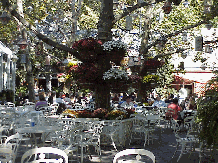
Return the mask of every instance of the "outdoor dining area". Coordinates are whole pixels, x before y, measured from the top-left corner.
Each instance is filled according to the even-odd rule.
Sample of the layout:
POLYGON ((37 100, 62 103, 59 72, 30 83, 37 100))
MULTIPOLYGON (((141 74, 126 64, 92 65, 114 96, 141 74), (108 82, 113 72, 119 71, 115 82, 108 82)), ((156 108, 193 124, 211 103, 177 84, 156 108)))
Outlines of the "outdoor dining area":
POLYGON ((123 108, 116 105, 111 112, 115 114, 121 112, 126 114, 121 114, 115 118, 102 118, 107 114, 100 110, 96 110, 91 107, 86 108, 76 106, 66 109, 62 114, 56 114, 58 104, 54 104, 46 107, 42 107, 41 110, 35 111, 35 103, 28 102, 21 106, 15 107, 14 103, 9 102, 0 106, 0 118, 1 122, 0 133, 1 141, 0 150, 1 156, 0 158, 1 162, 12 162, 16 163, 33 162, 82 162, 117 162, 127 162, 128 159, 135 160, 135 162, 181 162, 185 159, 192 159, 200 161, 205 158, 201 155, 207 151, 203 151, 204 147, 197 136, 200 128, 195 122, 197 111, 189 110, 183 110, 181 113, 183 117, 183 122, 179 125, 178 121, 172 118, 166 118, 167 107, 153 108, 150 106, 137 106, 134 110, 130 112, 131 108, 123 108), (82 110, 85 115, 89 111, 99 116, 93 117, 86 118, 78 117, 82 110), (187 151, 190 152, 188 157, 185 155, 187 151), (127 154, 127 158, 123 157, 127 154))

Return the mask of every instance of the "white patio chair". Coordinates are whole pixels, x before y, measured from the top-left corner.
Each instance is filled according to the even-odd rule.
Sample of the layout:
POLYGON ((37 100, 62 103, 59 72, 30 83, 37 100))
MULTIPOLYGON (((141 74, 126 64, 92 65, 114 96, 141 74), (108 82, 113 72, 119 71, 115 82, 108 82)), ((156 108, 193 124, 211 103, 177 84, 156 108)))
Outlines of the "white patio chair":
MULTIPOLYGON (((146 120, 147 120, 145 124, 144 125, 145 130, 144 128, 145 139, 144 146, 145 148, 145 144, 148 143, 149 146, 150 142, 151 141, 153 145, 153 132, 155 131, 155 127, 159 127, 161 130, 160 134, 161 132, 162 134, 162 129, 160 125, 160 114, 151 114, 146 116, 145 115, 146 120)), ((160 113, 159 111, 158 113, 160 113)))
POLYGON ((103 125, 101 121, 95 121, 90 124, 90 129, 88 129, 86 133, 86 131, 81 131, 75 134, 74 137, 75 145, 81 148, 81 163, 83 163, 83 150, 87 148, 86 147, 90 146, 94 146, 101 160, 101 156, 100 139, 100 135, 102 131, 103 127, 103 125))
POLYGON ((165 115, 167 114, 167 116, 165 116, 165 120, 166 124, 165 125, 165 129, 166 127, 169 128, 167 127, 171 128, 171 121, 172 117, 175 113, 175 110, 171 108, 168 108, 165 115))
POLYGON ((92 110, 91 111, 95 110, 95 103, 89 103, 88 106, 88 110, 92 110))
POLYGON ((192 126, 195 120, 195 116, 189 116, 185 118, 184 121, 184 126, 187 130, 191 129, 192 131, 192 126))
POLYGON ((28 103, 24 103, 23 108, 24 106, 24 111, 31 111, 35 110, 35 103, 31 102, 26 102, 28 103))
POLYGON ((141 156, 145 156, 149 157, 144 159, 148 160, 152 160, 153 163, 155 163, 155 157, 153 153, 147 150, 143 149, 128 149, 121 151, 115 155, 114 160, 113 158, 113 163, 116 163, 118 161, 119 162, 117 163, 144 163, 144 160, 143 162, 139 160, 143 157, 141 156), (131 159, 130 157, 129 159, 130 155, 136 155, 135 159, 133 161, 131 156, 131 159), (125 161, 124 159, 120 160, 119 161, 117 160, 120 158, 125 156, 127 156, 127 158, 125 157, 125 161))
POLYGON ((62 150, 57 148, 49 147, 40 147, 42 148, 37 148, 31 149, 24 153, 21 159, 21 163, 41 163, 39 162, 50 163, 52 162, 57 163, 68 163, 68 157, 66 153, 62 150))
POLYGON ((84 107, 81 105, 75 105, 75 109, 73 110, 84 110, 84 107))
POLYGON ((6 102, 4 105, 9 108, 15 108, 15 104, 11 102, 6 102))
POLYGON ((189 136, 188 134, 184 137, 180 137, 179 133, 178 135, 178 130, 180 130, 180 127, 178 123, 172 118, 171 121, 174 132, 176 139, 177 143, 177 147, 172 157, 173 158, 178 150, 179 145, 181 145, 181 152, 177 160, 177 162, 179 161, 182 155, 183 154, 188 151, 188 148, 187 147, 191 148, 189 149, 191 150, 193 146, 194 143, 199 143, 199 139, 197 137, 189 136))
POLYGON ((115 144, 116 140, 115 142, 117 135, 118 137, 118 133, 120 129, 120 121, 118 120, 113 120, 112 122, 112 120, 108 122, 106 120, 104 123, 103 132, 101 133, 102 137, 103 135, 107 137, 110 137, 111 142, 115 150, 117 151, 116 142, 115 144))
POLYGON ((7 138, 4 143, 0 146, 0 161, 4 163, 12 161, 14 163, 16 158, 17 152, 18 146, 19 148, 20 140, 23 137, 18 133, 14 134, 16 135, 12 135, 8 137, 7 138))
POLYGON ((143 139, 144 135, 145 136, 147 132, 145 128, 145 123, 146 125, 147 121, 145 116, 140 114, 135 114, 137 115, 133 115, 131 116, 136 116, 131 120, 133 121, 132 128, 130 135, 130 139, 129 146, 134 138, 134 140, 137 139, 141 139, 139 140, 143 139))
POLYGON ((57 110, 59 106, 59 103, 54 103, 50 105, 51 110, 50 115, 56 115, 57 110))
POLYGON ((33 102, 28 102, 24 103, 24 106, 35 106, 35 103, 33 102))

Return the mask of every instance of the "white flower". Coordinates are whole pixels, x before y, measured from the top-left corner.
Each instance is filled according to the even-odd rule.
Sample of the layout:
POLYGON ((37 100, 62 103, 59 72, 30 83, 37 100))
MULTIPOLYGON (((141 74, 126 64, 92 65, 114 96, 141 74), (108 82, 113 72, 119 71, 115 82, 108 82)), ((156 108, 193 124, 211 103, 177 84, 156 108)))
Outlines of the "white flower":
POLYGON ((106 80, 113 79, 111 78, 118 79, 124 79, 125 80, 126 79, 127 81, 128 77, 128 73, 126 71, 114 68, 111 68, 103 74, 103 79, 106 80))
POLYGON ((102 46, 103 46, 103 50, 107 51, 111 51, 115 48, 122 49, 122 48, 126 50, 127 50, 127 45, 124 43, 118 40, 116 41, 109 41, 105 42, 102 46))

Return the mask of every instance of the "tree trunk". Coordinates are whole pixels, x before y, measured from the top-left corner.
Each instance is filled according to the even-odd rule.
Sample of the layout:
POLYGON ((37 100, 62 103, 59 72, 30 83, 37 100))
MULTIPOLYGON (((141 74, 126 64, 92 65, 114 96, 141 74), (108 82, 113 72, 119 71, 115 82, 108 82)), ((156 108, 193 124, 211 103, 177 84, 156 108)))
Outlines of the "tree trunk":
MULTIPOLYGON (((148 16, 145 20, 143 28, 144 34, 143 32, 142 38, 140 52, 143 52, 145 47, 147 46, 145 45, 148 45, 149 34, 150 26, 150 20, 148 16)), ((143 100, 145 97, 144 98, 145 94, 143 92, 147 91, 146 90, 142 90, 142 83, 140 83, 139 86, 137 94, 137 99, 141 102, 143 102, 143 100)), ((144 71, 143 66, 142 64, 142 68, 141 66, 140 71, 143 71, 144 71)), ((148 55, 146 54, 141 54, 145 57, 148 55)), ((150 8, 146 7, 148 11, 148 9, 150 8)), ((139 73, 140 77, 141 75, 139 71, 139 73)))
POLYGON ((96 87, 95 94, 96 108, 105 108, 109 109, 110 107, 110 89, 107 85, 103 84, 98 84, 96 87))
MULTIPOLYGON (((26 78, 28 86, 29 96, 29 101, 31 102, 35 102, 35 98, 34 85, 34 78, 32 72, 32 64, 30 60, 29 55, 27 55, 27 60, 26 65, 27 73, 26 78)), ((29 53, 29 50, 28 51, 29 53)))
MULTIPOLYGON (((98 39, 100 39, 103 43, 106 41, 112 40, 112 35, 111 31, 112 25, 112 21, 114 20, 113 9, 113 0, 102 0, 100 18, 99 17, 98 30, 98 39)), ((105 108, 109 108, 110 106, 110 89, 102 80, 102 84, 100 81, 96 86, 96 92, 95 90, 96 99, 96 107, 98 108, 100 107, 105 108)), ((110 64, 109 60, 106 57, 102 57, 100 61, 98 63, 99 68, 102 72, 102 73, 106 71, 110 68, 110 64)))

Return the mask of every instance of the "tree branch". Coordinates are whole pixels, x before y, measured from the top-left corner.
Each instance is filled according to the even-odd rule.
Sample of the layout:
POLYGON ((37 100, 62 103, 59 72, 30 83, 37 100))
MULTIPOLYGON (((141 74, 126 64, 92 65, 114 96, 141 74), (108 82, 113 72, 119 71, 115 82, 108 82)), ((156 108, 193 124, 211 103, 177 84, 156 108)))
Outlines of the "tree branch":
POLYGON ((167 38, 165 39, 170 38, 179 34, 180 33, 181 33, 186 30, 196 27, 207 22, 208 21, 204 20, 202 21, 201 21, 193 25, 188 26, 183 28, 180 30, 178 30, 167 35, 163 36, 163 37, 156 40, 152 43, 144 48, 144 50, 140 53, 145 54, 147 54, 148 50, 152 47, 156 45, 160 42, 162 38, 167 38))
POLYGON ((54 47, 60 50, 62 50, 70 53, 76 57, 76 58, 80 60, 82 59, 77 51, 62 44, 60 44, 50 39, 36 30, 36 28, 27 21, 13 8, 11 3, 7 0, 1 0, 2 4, 8 4, 2 7, 4 7, 10 12, 12 16, 13 16, 23 24, 25 28, 27 28, 33 32, 38 38, 49 45, 54 47))
MULTIPOLYGON (((158 2, 155 2, 153 3, 149 2, 151 3, 145 2, 141 2, 143 3, 139 3, 131 7, 126 9, 126 11, 125 11, 121 14, 115 17, 115 18, 112 23, 113 26, 116 22, 117 22, 124 17, 128 15, 132 12, 142 7, 148 6, 153 4, 156 3, 158 2)), ((157 1, 160 2, 164 1, 165 0, 161 0, 157 1)))

